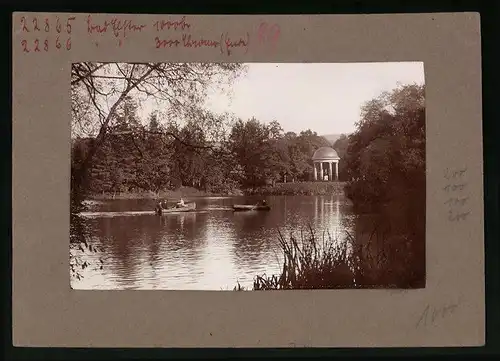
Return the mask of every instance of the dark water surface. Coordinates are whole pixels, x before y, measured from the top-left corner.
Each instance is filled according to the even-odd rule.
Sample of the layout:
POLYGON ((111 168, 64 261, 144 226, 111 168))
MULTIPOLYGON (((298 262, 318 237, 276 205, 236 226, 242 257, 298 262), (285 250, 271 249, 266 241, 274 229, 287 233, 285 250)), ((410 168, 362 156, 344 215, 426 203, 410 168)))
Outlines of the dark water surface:
POLYGON ((157 216, 150 212, 154 206, 154 200, 113 200, 95 204, 83 219, 89 231, 90 242, 101 247, 103 252, 81 254, 91 265, 81 272, 82 279, 71 278, 72 287, 76 289, 131 289, 230 290, 239 282, 242 286, 251 288, 255 275, 279 273, 278 229, 286 236, 291 232, 299 236, 302 229, 305 233, 309 224, 321 238, 326 231, 340 242, 346 242, 345 231, 350 231, 353 217, 351 206, 343 196, 277 196, 266 198, 271 206, 271 211, 232 212, 232 204, 251 204, 257 201, 256 197, 191 198, 187 201, 196 201, 197 211, 190 213, 182 213, 157 216))

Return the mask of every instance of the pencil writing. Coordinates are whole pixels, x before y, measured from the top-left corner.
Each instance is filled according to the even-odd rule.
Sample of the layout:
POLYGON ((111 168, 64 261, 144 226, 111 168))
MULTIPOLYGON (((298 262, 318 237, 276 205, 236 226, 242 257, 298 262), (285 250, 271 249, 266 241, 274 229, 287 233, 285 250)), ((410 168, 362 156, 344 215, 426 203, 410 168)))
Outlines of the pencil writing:
POLYGON ((433 306, 428 304, 420 315, 415 325, 416 328, 430 326, 443 319, 452 315, 458 307, 460 305, 457 303, 450 303, 443 305, 437 306, 433 306))

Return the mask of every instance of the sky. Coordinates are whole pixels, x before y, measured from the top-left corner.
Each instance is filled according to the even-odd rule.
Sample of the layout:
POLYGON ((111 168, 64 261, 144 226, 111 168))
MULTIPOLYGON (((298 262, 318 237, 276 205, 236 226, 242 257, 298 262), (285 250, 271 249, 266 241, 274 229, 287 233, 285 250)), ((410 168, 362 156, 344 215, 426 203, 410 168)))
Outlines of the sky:
MULTIPOLYGON (((363 104, 386 91, 392 90, 400 83, 404 84, 411 83, 424 84, 424 67, 422 62, 387 62, 383 63, 247 63, 248 71, 244 76, 236 79, 231 88, 231 96, 212 91, 206 103, 208 108, 219 113, 229 112, 243 119, 254 117, 263 122, 278 121, 285 131, 299 132, 303 130, 310 129, 321 135, 347 133, 352 132, 360 116, 360 109, 363 104)), ((142 110, 148 113, 155 107, 145 103, 142 110)))

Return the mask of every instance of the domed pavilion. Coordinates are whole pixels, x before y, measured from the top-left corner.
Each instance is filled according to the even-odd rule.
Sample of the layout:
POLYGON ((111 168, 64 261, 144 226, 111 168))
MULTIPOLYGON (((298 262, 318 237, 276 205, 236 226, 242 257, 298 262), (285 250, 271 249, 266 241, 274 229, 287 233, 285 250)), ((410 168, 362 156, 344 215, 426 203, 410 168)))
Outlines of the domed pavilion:
POLYGON ((327 181, 338 180, 338 165, 340 158, 337 153, 333 148, 329 147, 319 147, 314 153, 312 157, 314 168, 314 180, 327 181), (333 168, 335 164, 335 177, 333 177, 333 168))

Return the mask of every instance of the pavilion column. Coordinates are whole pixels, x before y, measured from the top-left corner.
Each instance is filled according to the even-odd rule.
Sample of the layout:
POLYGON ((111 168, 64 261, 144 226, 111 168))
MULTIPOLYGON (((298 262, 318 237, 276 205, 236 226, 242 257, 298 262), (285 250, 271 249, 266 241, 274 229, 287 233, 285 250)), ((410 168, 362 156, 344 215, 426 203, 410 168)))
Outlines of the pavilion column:
POLYGON ((339 176, 339 171, 338 173, 339 167, 339 163, 337 160, 335 163, 335 171, 336 175, 335 178, 338 182, 339 176))
POLYGON ((318 177, 317 172, 317 163, 315 162, 313 162, 314 176, 314 180, 316 181, 318 177))
POLYGON ((320 180, 323 181, 324 179, 323 164, 322 162, 319 163, 320 169, 320 180))
POLYGON ((332 166, 332 162, 328 162, 328 180, 331 181, 332 181, 332 173, 333 175, 332 166))

